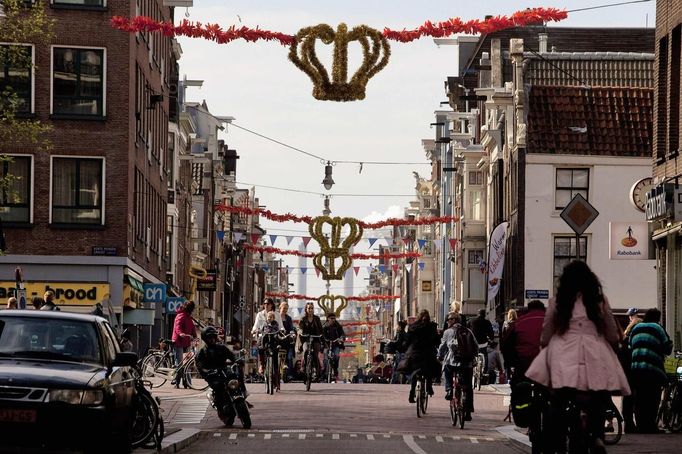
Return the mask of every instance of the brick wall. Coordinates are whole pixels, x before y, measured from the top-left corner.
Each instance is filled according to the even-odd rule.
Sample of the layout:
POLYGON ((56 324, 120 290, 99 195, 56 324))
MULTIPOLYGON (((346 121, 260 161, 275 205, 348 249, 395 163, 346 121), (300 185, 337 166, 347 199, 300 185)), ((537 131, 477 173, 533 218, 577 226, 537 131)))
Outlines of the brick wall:
MULTIPOLYGON (((120 256, 128 255, 154 275, 165 279, 165 263, 159 267, 156 255, 144 260, 142 245, 134 244, 133 177, 135 167, 139 168, 162 199, 143 214, 145 225, 153 220, 155 229, 158 221, 158 235, 165 246, 166 180, 161 178, 158 161, 148 164, 145 145, 135 132, 139 129, 135 113, 141 109, 136 99, 136 62, 142 68, 149 87, 155 93, 164 94, 163 101, 156 106, 155 113, 143 106, 141 120, 147 112, 153 122, 155 148, 167 146, 169 87, 161 79, 161 69, 153 63, 149 65, 149 53, 146 42, 134 35, 112 29, 108 23, 113 15, 135 15, 136 1, 108 0, 106 8, 95 10, 72 8, 55 8, 45 2, 48 15, 55 20, 53 45, 106 48, 105 118, 95 119, 55 119, 50 114, 51 88, 51 46, 35 46, 35 118, 52 126, 49 136, 52 146, 50 152, 37 152, 29 146, 16 145, 12 152, 34 154, 34 214, 32 226, 5 228, 9 254, 39 255, 91 255, 92 246, 116 247, 120 256), (105 226, 62 229, 49 225, 50 163, 52 155, 105 157, 105 226)), ((162 0, 139 0, 150 11, 154 10, 159 18, 171 19, 171 9, 162 6, 162 0)), ((158 37, 157 55, 164 55, 165 64, 170 64, 170 40, 158 37)), ((163 255, 163 248, 156 252, 163 255)))

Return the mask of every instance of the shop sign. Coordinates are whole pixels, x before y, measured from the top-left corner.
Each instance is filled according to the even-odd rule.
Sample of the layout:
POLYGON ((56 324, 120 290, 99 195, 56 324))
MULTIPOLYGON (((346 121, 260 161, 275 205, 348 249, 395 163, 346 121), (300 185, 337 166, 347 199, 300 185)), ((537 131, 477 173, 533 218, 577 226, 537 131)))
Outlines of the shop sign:
POLYGON ((431 292, 432 290, 432 281, 428 280, 429 281, 422 281, 421 286, 421 291, 424 292, 431 292))
POLYGON ((196 289, 199 291, 216 291, 217 273, 215 269, 206 270, 206 276, 202 278, 197 278, 197 285, 196 289))
POLYGON ((647 222, 609 222, 610 254, 610 260, 649 260, 649 231, 647 222))
POLYGON ((645 201, 645 212, 647 221, 653 221, 672 217, 674 197, 674 184, 664 183, 653 188, 650 192, 646 194, 645 201))
POLYGON ((184 297, 168 297, 165 302, 164 306, 166 314, 176 314, 181 306, 187 301, 184 297))
POLYGON ((143 301, 147 303, 161 303, 165 302, 166 298, 166 284, 160 283, 145 283, 143 287, 144 289, 144 297, 143 301))
MULTIPOLYGON (((26 298, 28 302, 34 296, 43 297, 45 292, 49 290, 53 291, 55 295, 54 302, 58 305, 78 305, 87 306, 102 302, 104 298, 110 296, 110 287, 108 283, 87 283, 57 282, 28 282, 24 281, 23 285, 26 290, 26 298)), ((16 282, 12 281, 0 281, 0 300, 13 296, 15 292, 16 282)))

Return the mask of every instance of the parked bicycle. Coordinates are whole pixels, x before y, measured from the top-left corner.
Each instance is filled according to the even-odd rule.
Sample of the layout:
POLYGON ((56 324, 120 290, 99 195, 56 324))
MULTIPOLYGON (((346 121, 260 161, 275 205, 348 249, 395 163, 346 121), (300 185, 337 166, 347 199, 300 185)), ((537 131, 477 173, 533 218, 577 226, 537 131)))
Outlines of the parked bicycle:
POLYGON ((169 380, 174 380, 180 370, 179 375, 190 388, 197 390, 204 390, 208 388, 208 384, 200 375, 195 362, 195 353, 194 346, 183 358, 180 364, 176 368, 174 365, 172 341, 166 340, 170 347, 167 351, 160 351, 152 352, 144 358, 141 364, 142 377, 151 384, 152 389, 162 386, 169 380))
POLYGON ((457 368, 454 372, 453 377, 453 390, 452 397, 450 401, 450 412, 452 424, 454 427, 459 423, 460 430, 464 428, 466 412, 465 406, 466 396, 466 391, 463 386, 464 378, 461 369, 457 368))
POLYGON ((428 403, 429 396, 427 390, 427 381, 424 375, 420 369, 414 372, 417 381, 415 389, 415 400, 417 413, 417 417, 420 418, 427 413, 428 403))
POLYGON ((161 414, 159 397, 155 397, 145 388, 152 385, 148 382, 143 380, 141 371, 138 367, 134 367, 134 381, 136 392, 135 413, 131 430, 132 448, 144 448, 160 450, 165 431, 163 419, 161 414))
POLYGON ((668 381, 663 391, 663 395, 658 414, 658 422, 666 429, 673 432, 678 432, 682 431, 682 351, 675 351, 674 354, 665 359, 665 370, 668 377, 668 381))
POLYGON ((305 379, 306 391, 309 391, 312 382, 317 380, 317 375, 319 367, 319 361, 316 355, 312 344, 317 340, 319 341, 322 337, 322 335, 302 335, 301 337, 306 345, 305 349, 304 362, 305 379))

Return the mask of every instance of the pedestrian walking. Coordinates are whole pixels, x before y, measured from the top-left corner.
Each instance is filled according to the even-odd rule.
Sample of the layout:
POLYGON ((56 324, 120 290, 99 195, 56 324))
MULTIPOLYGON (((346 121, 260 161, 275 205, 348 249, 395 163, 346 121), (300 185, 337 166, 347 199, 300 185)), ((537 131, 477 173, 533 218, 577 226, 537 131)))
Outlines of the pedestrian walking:
POLYGON ((621 339, 621 335, 607 299, 603 293, 599 279, 584 262, 575 260, 565 267, 559 281, 556 297, 550 300, 543 326, 541 341, 543 348, 526 372, 528 378, 553 390, 550 406, 552 439, 559 443, 558 451, 565 450, 568 418, 566 414, 567 402, 572 401, 587 417, 588 446, 591 453, 605 453, 604 440, 604 414, 611 392, 630 395, 630 388, 615 351, 621 339))
POLYGON ((132 352, 134 351, 134 347, 132 342, 130 338, 130 333, 128 330, 124 330, 122 334, 121 335, 120 347, 122 352, 132 352))
POLYGON ((635 389, 634 402, 634 409, 637 432, 642 433, 658 433, 657 420, 657 413, 660 402, 662 388, 667 379, 664 367, 664 357, 672 352, 672 343, 664 328, 660 325, 661 313, 658 309, 653 308, 646 311, 642 322, 636 324, 630 331, 630 348, 632 352, 631 373, 635 389))
POLYGON ((44 304, 40 308, 40 310, 45 311, 60 311, 60 309, 54 302, 54 298, 55 296, 53 291, 49 290, 45 292, 43 299, 44 299, 44 304))
POLYGON ((9 309, 17 309, 18 307, 18 305, 17 298, 12 296, 13 297, 8 298, 6 308, 9 309))
MULTIPOLYGON (((196 329, 191 315, 195 308, 195 303, 192 301, 186 301, 180 308, 174 320, 172 339, 174 346, 175 366, 178 367, 182 362, 184 354, 188 352, 193 339, 196 338, 196 329)), ((175 379, 170 383, 177 388, 180 386, 181 370, 178 368, 175 379)), ((187 387, 187 383, 183 384, 187 387)))
POLYGON ((397 370, 400 363, 404 357, 407 346, 406 343, 406 332, 407 322, 401 319, 398 323, 398 327, 392 342, 393 358, 393 367, 391 379, 391 384, 404 383, 403 376, 397 370))
POLYGON ((525 374, 528 368, 540 351, 541 347, 541 337, 543 324, 545 317, 545 307, 541 300, 533 300, 528 303, 526 312, 521 315, 517 319, 509 328, 503 337, 501 345, 501 350, 505 366, 508 370, 513 369, 506 377, 511 380, 512 385, 525 380, 525 374))
POLYGON ((34 310, 40 310, 45 303, 45 302, 42 297, 34 296, 31 300, 31 305, 33 306, 34 310))
POLYGON ((624 332, 624 339, 621 345, 621 349, 619 353, 620 360, 631 388, 631 395, 622 397, 621 410, 624 422, 624 433, 636 433, 636 425, 634 419, 634 404, 636 391, 636 387, 634 383, 631 366, 632 362, 632 351, 630 347, 630 334, 633 327, 642 322, 642 318, 638 314, 639 310, 635 307, 628 309, 627 314, 629 318, 629 323, 624 332))

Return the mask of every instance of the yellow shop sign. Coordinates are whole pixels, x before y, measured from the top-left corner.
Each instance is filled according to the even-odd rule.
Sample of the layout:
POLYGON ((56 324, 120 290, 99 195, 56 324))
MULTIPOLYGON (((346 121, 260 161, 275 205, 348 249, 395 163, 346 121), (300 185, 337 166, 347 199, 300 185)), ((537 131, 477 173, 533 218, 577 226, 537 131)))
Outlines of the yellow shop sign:
MULTIPOLYGON (((55 303, 59 305, 93 305, 110 296, 110 287, 108 283, 59 282, 23 282, 23 285, 26 290, 27 304, 29 307, 31 298, 35 296, 43 297, 44 293, 49 290, 53 291, 55 295, 55 303)), ((0 300, 5 300, 9 297, 14 295, 16 283, 12 281, 0 281, 0 300)))

